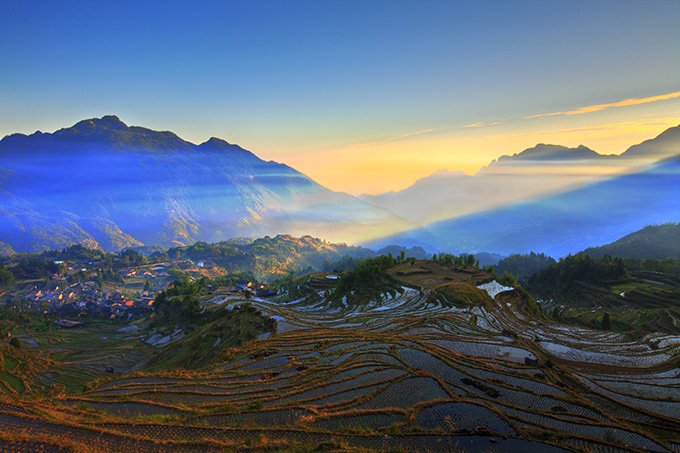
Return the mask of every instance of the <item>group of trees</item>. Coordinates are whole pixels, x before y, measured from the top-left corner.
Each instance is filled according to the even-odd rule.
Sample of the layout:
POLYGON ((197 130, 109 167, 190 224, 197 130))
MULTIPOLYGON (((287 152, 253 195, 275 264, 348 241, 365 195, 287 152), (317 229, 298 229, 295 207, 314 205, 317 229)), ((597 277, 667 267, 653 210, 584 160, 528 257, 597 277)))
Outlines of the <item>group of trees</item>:
POLYGON ((180 281, 176 281, 167 289, 156 295, 154 302, 154 310, 155 314, 152 325, 157 326, 164 326, 182 324, 190 324, 196 321, 200 312, 200 304, 198 300, 198 296, 209 284, 210 280, 204 278, 192 282, 187 279, 180 281))
POLYGON ((443 266, 447 266, 450 267, 454 266, 463 267, 461 266, 475 267, 479 268, 480 264, 479 260, 475 258, 474 254, 461 254, 457 256, 447 253, 441 253, 438 255, 433 253, 432 260, 438 263, 443 266))
POLYGON ((555 295, 566 295, 573 294, 576 289, 575 282, 599 282, 616 283, 629 281, 630 277, 622 259, 606 256, 599 259, 593 259, 582 252, 575 255, 570 255, 536 273, 529 277, 528 284, 531 291, 538 294, 555 295))
POLYGON ((396 279, 387 273, 386 270, 394 266, 400 262, 399 259, 395 258, 390 255, 383 255, 373 258, 368 258, 359 263, 354 269, 344 272, 337 281, 335 286, 332 291, 331 298, 334 302, 339 302, 344 296, 350 304, 356 302, 367 302, 387 293, 395 294, 402 290, 396 279))
POLYGON ((514 254, 500 260, 495 267, 496 272, 500 275, 507 271, 521 279, 525 279, 537 272, 551 265, 556 263, 555 259, 542 253, 538 254, 532 252, 528 254, 514 254))
POLYGON ((240 282, 251 282, 255 283, 257 279, 252 271, 242 271, 240 272, 234 272, 227 275, 218 277, 213 280, 216 285, 221 286, 233 286, 240 282))
POLYGON ((58 260, 83 261, 98 260, 113 254, 97 249, 92 249, 80 244, 75 244, 60 250, 47 250, 37 255, 40 258, 46 260, 58 260))
POLYGON ((140 254, 136 251, 132 249, 127 249, 120 252, 119 258, 121 262, 124 267, 133 266, 138 266, 146 264, 147 258, 140 254))
POLYGON ((60 266, 56 264, 53 260, 47 260, 35 255, 20 256, 15 266, 10 269, 14 275, 15 280, 22 279, 39 279, 48 278, 52 275, 60 272, 60 266))
POLYGON ((513 274, 505 270, 502 275, 498 278, 498 282, 502 285, 510 287, 510 286, 514 287, 518 285, 518 277, 513 274))
POLYGON ((0 264, 0 289, 8 289, 13 287, 14 283, 14 276, 11 271, 4 266, 5 265, 0 264))
POLYGON ((182 281, 176 281, 168 288, 157 295, 154 302, 154 316, 151 322, 152 326, 161 329, 174 328, 180 324, 186 332, 218 320, 230 321, 222 326, 222 339, 231 344, 240 344, 244 341, 255 338, 259 332, 274 330, 276 323, 273 319, 263 317, 261 313, 247 303, 231 311, 225 308, 207 309, 200 307, 200 296, 208 293, 213 285, 219 283, 204 277, 193 282, 186 279, 182 281))
POLYGON ((669 274, 680 274, 680 261, 670 258, 664 260, 658 259, 627 258, 623 258, 624 265, 631 272, 635 271, 654 272, 669 274))

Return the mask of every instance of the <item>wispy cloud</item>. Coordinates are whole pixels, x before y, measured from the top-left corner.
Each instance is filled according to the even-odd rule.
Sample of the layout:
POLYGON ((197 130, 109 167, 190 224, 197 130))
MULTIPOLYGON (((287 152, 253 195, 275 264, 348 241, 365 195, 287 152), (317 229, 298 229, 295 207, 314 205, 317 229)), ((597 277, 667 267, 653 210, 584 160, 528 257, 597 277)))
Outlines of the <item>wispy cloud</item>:
POLYGON ((392 141, 398 140, 422 134, 433 132, 436 131, 433 129, 428 129, 419 131, 405 134, 397 136, 373 141, 354 144, 348 145, 342 148, 346 149, 358 147, 366 146, 392 141))
POLYGON ((524 119, 528 119, 564 115, 573 115, 589 113, 603 110, 614 107, 618 107, 642 104, 680 97, 680 92, 671 93, 657 96, 636 99, 634 98, 613 103, 596 105, 582 107, 572 111, 556 112, 551 113, 534 115, 526 117, 524 119))
POLYGON ((343 147, 343 149, 349 149, 359 147, 367 146, 399 140, 410 137, 425 134, 436 133, 449 130, 468 128, 476 128, 501 124, 501 122, 491 122, 489 123, 480 122, 463 126, 451 126, 434 129, 427 129, 415 132, 400 135, 368 142, 365 142, 348 145, 343 147))
POLYGON ((631 145, 638 138, 629 138, 633 135, 640 134, 649 138, 649 134, 657 134, 667 128, 678 125, 680 121, 676 115, 667 117, 658 117, 638 120, 613 123, 597 124, 587 126, 561 129, 548 129, 536 132, 515 132, 496 135, 492 137, 511 143, 517 139, 529 138, 534 142, 551 142, 570 139, 586 143, 591 140, 596 140, 605 138, 622 137, 621 140, 631 145))
POLYGON ((409 133, 398 136, 382 140, 383 141, 389 141, 396 140, 412 136, 419 135, 425 133, 432 132, 435 130, 433 129, 428 129, 420 131, 411 133, 409 133))
POLYGON ((480 122, 476 123, 463 126, 461 127, 466 128, 474 128, 488 126, 497 125, 502 123, 498 122, 493 122, 489 123, 480 122))

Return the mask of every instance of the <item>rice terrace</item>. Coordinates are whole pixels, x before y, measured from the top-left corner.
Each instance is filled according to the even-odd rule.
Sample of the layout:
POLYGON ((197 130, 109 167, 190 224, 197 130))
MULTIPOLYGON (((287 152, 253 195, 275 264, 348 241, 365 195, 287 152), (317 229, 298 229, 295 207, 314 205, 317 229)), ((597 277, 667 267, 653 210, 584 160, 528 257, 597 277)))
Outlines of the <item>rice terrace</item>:
POLYGON ((542 314, 540 307, 523 289, 500 285, 492 274, 473 265, 444 265, 432 260, 394 259, 382 256, 365 262, 339 279, 335 274, 315 273, 290 281, 276 297, 266 298, 230 292, 202 281, 184 284, 191 291, 169 293, 166 303, 195 295, 202 322, 160 324, 161 311, 127 325, 94 323, 77 328, 20 335, 21 349, 3 345, 4 365, 0 411, 1 451, 405 451, 600 451, 605 452, 680 451, 679 339, 671 333, 653 333, 633 338, 628 334, 563 324, 542 314))
POLYGON ((0 9, 0 453, 313 452, 354 453, 627 453, 680 451, 680 0, 316 0, 82 1, 1 0, 0 9))

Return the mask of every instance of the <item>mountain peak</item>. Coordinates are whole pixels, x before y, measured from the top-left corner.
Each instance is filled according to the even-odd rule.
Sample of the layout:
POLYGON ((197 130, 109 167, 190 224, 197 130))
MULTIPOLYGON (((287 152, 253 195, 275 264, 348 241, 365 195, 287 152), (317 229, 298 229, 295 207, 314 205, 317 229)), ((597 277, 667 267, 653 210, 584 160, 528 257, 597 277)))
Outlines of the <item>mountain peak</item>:
POLYGON ((199 150, 208 151, 215 151, 227 153, 233 158, 240 158, 248 160, 254 160, 252 159, 261 160, 256 155, 249 151, 244 149, 238 145, 230 143, 222 139, 214 137, 211 138, 197 147, 199 150))
POLYGON ((99 119, 95 119, 95 124, 111 129, 124 130, 128 128, 127 124, 120 120, 118 116, 112 115, 107 115, 99 119))
POLYGON ((203 143, 198 146, 209 148, 224 149, 233 147, 238 145, 229 144, 230 143, 222 139, 215 137, 211 137, 210 139, 203 143))
POLYGON ((21 150, 25 152, 49 154, 54 153, 66 153, 81 152, 92 153, 100 151, 165 153, 179 151, 193 151, 196 146, 183 140, 173 133, 168 131, 157 131, 137 126, 129 126, 114 115, 106 115, 100 118, 92 118, 83 120, 70 127, 60 129, 53 133, 45 133, 37 132, 29 136, 18 134, 5 137, 0 143, 0 153, 8 152, 15 153, 21 150))
POLYGON ((538 160, 542 161, 549 160, 575 160, 596 159, 606 157, 583 145, 573 148, 569 148, 565 146, 559 145, 539 143, 535 147, 526 149, 520 153, 509 156, 501 156, 498 160, 498 162, 513 160, 538 160))
POLYGON ((116 130, 127 130, 128 126, 123 122, 115 115, 107 115, 100 118, 94 118, 83 120, 74 125, 72 128, 80 131, 87 130, 91 130, 95 128, 100 128, 116 130))

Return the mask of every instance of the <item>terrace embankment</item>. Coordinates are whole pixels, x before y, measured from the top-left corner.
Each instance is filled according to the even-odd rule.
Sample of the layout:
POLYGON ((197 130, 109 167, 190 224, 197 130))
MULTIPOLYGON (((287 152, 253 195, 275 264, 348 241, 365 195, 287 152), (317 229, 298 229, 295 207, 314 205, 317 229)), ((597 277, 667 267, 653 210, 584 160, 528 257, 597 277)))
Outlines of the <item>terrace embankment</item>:
MULTIPOLYGON (((399 291, 387 291, 372 299, 333 299, 323 275, 299 283, 292 298, 283 295, 271 300, 251 298, 252 307, 277 320, 277 331, 266 338, 221 350, 197 369, 166 368, 154 371, 115 372, 80 389, 45 395, 8 396, 0 407, 0 432, 6 441, 17 428, 22 442, 81 451, 244 451, 325 449, 329 451, 403 450, 409 451, 678 451, 680 435, 677 357, 680 339, 659 334, 633 342, 624 335, 561 324, 546 317, 532 315, 533 305, 522 291, 492 283, 490 274, 472 269, 445 268, 435 263, 415 261, 387 270, 400 285, 399 291)), ((182 350, 193 340, 204 354, 220 346, 207 332, 177 337, 161 347, 146 343, 148 336, 141 325, 138 334, 121 333, 114 343, 133 345, 139 360, 158 351, 182 350)), ((60 343, 72 372, 88 369, 97 351, 81 351, 79 358, 67 343, 60 343)))

